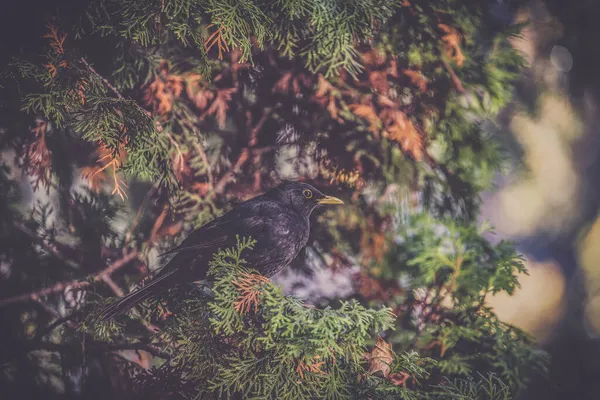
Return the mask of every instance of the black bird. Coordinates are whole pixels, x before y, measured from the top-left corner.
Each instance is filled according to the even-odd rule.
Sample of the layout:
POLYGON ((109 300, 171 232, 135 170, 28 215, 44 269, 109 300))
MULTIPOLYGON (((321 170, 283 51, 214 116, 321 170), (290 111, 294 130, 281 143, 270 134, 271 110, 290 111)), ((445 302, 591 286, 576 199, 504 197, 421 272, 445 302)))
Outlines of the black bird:
POLYGON ((223 215, 206 224, 192 233, 177 247, 161 255, 175 254, 172 260, 164 266, 156 276, 149 283, 124 297, 119 301, 104 308, 101 313, 101 320, 105 320, 122 314, 144 300, 165 291, 178 284, 197 281, 205 279, 212 256, 218 249, 236 246, 236 235, 249 236, 257 241, 255 248, 245 256, 248 265, 267 277, 271 277, 291 263, 308 241, 310 228, 309 216, 317 206, 327 204, 343 204, 342 200, 324 194, 309 184, 298 182, 286 182, 262 195, 242 203, 223 215))

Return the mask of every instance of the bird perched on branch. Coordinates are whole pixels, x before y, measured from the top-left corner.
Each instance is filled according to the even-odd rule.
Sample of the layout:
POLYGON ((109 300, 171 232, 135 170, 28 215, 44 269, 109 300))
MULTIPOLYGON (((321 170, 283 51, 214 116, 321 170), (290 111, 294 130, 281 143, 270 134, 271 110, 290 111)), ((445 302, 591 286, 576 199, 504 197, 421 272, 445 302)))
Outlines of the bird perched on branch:
POLYGON ((298 182, 286 182, 262 195, 249 200, 239 205, 193 232, 177 247, 162 255, 175 254, 172 260, 168 262, 150 282, 102 310, 101 320, 110 319, 127 311, 143 300, 161 293, 178 284, 203 280, 206 276, 212 256, 218 249, 232 247, 237 243, 236 235, 250 237, 257 241, 255 248, 245 258, 248 265, 267 277, 271 277, 291 263, 308 241, 310 228, 309 219, 311 213, 318 205, 343 204, 342 200, 324 194, 309 184, 298 182))

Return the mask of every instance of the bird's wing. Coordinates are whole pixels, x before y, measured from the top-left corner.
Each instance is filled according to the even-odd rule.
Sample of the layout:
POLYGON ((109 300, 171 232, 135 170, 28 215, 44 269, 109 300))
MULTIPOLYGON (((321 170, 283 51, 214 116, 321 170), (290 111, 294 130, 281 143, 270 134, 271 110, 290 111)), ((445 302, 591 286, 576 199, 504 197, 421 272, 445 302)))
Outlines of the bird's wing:
POLYGON ((162 257, 167 255, 189 251, 197 251, 206 249, 217 248, 221 247, 227 243, 227 235, 220 235, 220 236, 207 240, 197 243, 189 242, 191 243, 185 243, 188 239, 178 246, 162 254, 158 255, 158 257, 162 257))
POLYGON ((235 241, 236 235, 245 236, 250 236, 255 240, 259 241, 265 237, 266 219, 261 215, 251 208, 245 210, 247 207, 233 211, 214 220, 193 232, 177 247, 167 252, 160 255, 160 256, 191 251, 195 252, 210 251, 215 251, 219 248, 227 246, 235 245, 235 241))

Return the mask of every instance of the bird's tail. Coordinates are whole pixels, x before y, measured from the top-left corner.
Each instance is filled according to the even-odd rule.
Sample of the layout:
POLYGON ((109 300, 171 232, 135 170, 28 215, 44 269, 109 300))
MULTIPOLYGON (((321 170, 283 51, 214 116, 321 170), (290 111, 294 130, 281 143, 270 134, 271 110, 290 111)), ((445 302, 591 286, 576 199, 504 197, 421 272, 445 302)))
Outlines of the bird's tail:
POLYGON ((177 271, 175 270, 171 270, 156 277, 150 282, 144 286, 130 293, 118 301, 105 307, 105 308, 101 310, 100 320, 104 321, 115 317, 121 315, 129 310, 142 301, 160 293, 164 289, 170 286, 169 278, 177 271))

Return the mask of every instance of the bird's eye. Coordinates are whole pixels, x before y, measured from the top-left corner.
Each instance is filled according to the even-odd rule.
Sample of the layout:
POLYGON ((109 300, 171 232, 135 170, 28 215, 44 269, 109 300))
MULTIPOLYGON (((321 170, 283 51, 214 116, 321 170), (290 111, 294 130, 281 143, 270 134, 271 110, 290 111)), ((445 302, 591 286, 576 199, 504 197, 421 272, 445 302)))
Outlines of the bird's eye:
POLYGON ((308 199, 312 198, 313 194, 311 190, 307 189, 303 190, 303 195, 308 199))

